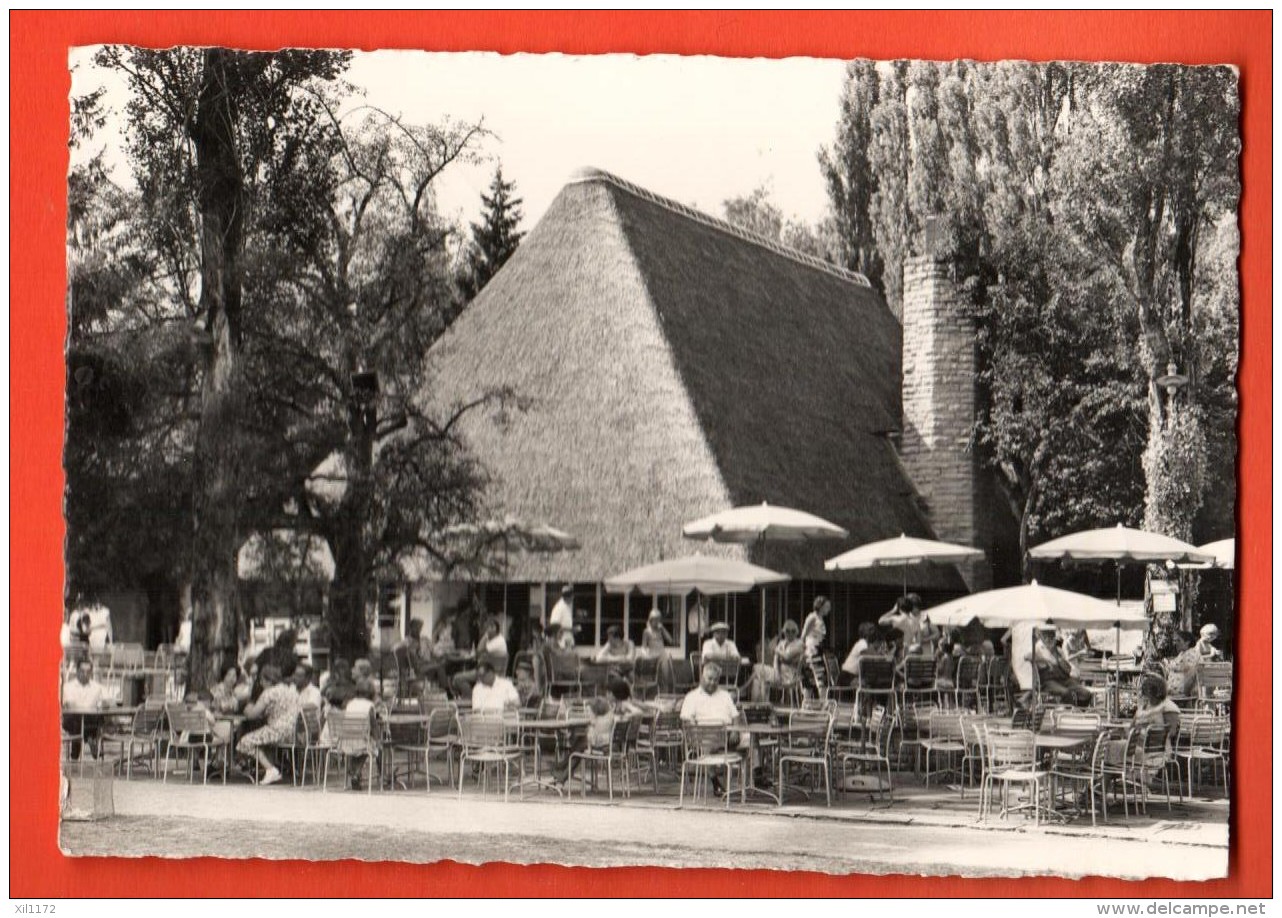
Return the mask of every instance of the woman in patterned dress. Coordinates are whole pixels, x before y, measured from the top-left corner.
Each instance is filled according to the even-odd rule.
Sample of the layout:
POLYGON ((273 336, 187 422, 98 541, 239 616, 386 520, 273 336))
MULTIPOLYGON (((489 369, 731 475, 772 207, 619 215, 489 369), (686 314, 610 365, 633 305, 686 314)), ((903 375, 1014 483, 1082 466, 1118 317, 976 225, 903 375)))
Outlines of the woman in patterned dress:
POLYGON ((245 709, 246 717, 265 719, 265 725, 243 736, 237 745, 237 752, 252 757, 266 770, 260 783, 267 785, 282 780, 281 773, 265 753, 263 747, 289 744, 293 742, 299 710, 297 693, 292 685, 282 681, 280 668, 270 663, 260 670, 259 679, 263 687, 262 694, 245 709))

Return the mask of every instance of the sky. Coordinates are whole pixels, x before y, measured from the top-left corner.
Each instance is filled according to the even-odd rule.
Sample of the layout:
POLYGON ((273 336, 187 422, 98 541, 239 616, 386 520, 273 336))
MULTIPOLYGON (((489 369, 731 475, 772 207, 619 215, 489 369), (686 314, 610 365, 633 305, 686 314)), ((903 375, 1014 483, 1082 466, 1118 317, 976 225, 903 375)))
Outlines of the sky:
MULTIPOLYGON (((439 179, 438 202, 444 215, 475 221, 497 161, 524 201, 525 229, 532 227, 573 172, 586 165, 604 169, 655 192, 719 216, 722 202, 764 185, 785 216, 814 224, 825 214, 826 196, 816 157, 820 146, 832 143, 837 123, 844 66, 842 61, 795 58, 782 60, 620 55, 585 56, 477 53, 451 54, 402 51, 355 53, 347 78, 367 93, 367 102, 418 123, 481 119, 494 136, 483 147, 491 161, 477 166, 453 166, 439 179)), ((72 49, 73 93, 101 83, 104 77, 93 70, 88 49, 72 49)), ((121 162, 112 156, 117 121, 103 133, 109 162, 121 162)), ((122 85, 109 85, 108 103, 121 108, 125 97, 122 85)))

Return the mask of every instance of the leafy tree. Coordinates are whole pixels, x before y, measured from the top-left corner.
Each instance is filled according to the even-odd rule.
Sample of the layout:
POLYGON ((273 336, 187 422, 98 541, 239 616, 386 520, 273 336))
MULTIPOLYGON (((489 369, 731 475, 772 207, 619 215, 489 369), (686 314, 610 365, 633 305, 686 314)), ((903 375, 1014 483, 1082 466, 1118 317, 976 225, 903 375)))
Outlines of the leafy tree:
MULTIPOLYGON (((436 529, 474 509, 485 477, 456 436, 458 416, 503 395, 486 393, 438 418, 419 407, 424 354, 456 309, 445 243, 452 231, 436 214, 431 184, 443 169, 471 152, 483 132, 476 125, 409 126, 378 111, 351 125, 336 114, 351 91, 337 83, 347 55, 324 52, 261 54, 179 48, 162 52, 108 47, 98 61, 125 74, 132 95, 125 112, 126 141, 137 191, 125 213, 132 254, 143 260, 134 295, 121 306, 78 310, 121 344, 123 366, 132 367, 151 348, 166 359, 168 389, 148 380, 132 388, 166 428, 166 454, 174 456, 174 494, 187 494, 187 536, 176 540, 187 560, 165 559, 176 577, 191 582, 194 613, 192 678, 198 685, 236 651, 239 635, 236 551, 250 533, 281 527, 315 533, 329 542, 337 570, 329 612, 336 653, 366 648, 365 614, 371 580, 391 572, 408 552, 443 555, 431 542, 436 529)), ((142 491, 150 481, 136 465, 113 468, 104 478, 142 491)), ((120 428, 120 453, 137 448, 144 414, 128 403, 132 426, 120 428)), ((83 454, 101 463, 107 451, 69 431, 68 456, 83 454)), ((123 544, 147 525, 147 512, 112 537, 123 544)), ((103 260, 116 274, 127 262, 112 256, 103 260)), ((87 516, 102 494, 85 494, 87 516)))
POLYGON ((833 255, 836 247, 835 227, 829 222, 813 227, 796 218, 785 218, 781 209, 774 202, 768 189, 763 185, 754 189, 751 193, 724 200, 722 204, 723 219, 750 232, 817 258, 835 262, 833 255))
POLYGON ((489 195, 482 194, 482 223, 471 223, 472 240, 467 253, 467 266, 460 279, 460 284, 465 300, 471 300, 489 281, 516 250, 524 233, 516 231, 523 217, 521 209, 522 199, 514 196, 515 182, 503 180, 501 165, 496 168, 489 195))
POLYGON ((875 103, 870 114, 871 140, 867 156, 868 174, 862 178, 851 174, 847 182, 862 181, 871 184, 870 202, 873 237, 882 262, 882 289, 888 306, 896 316, 902 316, 902 287, 904 256, 908 237, 907 188, 910 158, 910 138, 906 94, 907 63, 899 61, 890 64, 881 79, 875 103))
POLYGON ((872 113, 879 99, 879 78, 876 64, 868 60, 857 60, 847 64, 837 136, 831 148, 822 148, 819 153, 820 167, 828 190, 839 254, 838 263, 865 275, 878 290, 884 293, 883 259, 877 247, 873 224, 872 197, 876 187, 868 178, 870 171, 870 149, 872 142, 872 113))

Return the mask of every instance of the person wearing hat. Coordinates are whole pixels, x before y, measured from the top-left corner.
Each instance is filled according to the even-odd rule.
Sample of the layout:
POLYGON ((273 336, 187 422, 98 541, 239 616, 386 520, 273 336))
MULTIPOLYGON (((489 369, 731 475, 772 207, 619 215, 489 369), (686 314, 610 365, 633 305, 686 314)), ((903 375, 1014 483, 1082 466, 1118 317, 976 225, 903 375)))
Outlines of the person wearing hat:
POLYGON ((1220 633, 1218 627, 1210 622, 1202 626, 1196 648, 1200 662, 1211 662, 1223 659, 1223 653, 1213 643, 1220 638, 1220 633))
POLYGON ((572 635, 574 630, 573 611, 573 587, 567 583, 561 588, 560 598, 553 608, 548 619, 548 627, 559 626, 563 632, 572 635))
POLYGON ((741 659, 741 655, 734 641, 729 638, 729 625, 724 622, 715 622, 710 628, 711 636, 703 642, 701 649, 701 657, 703 661, 716 660, 723 661, 732 659, 737 661, 741 659))

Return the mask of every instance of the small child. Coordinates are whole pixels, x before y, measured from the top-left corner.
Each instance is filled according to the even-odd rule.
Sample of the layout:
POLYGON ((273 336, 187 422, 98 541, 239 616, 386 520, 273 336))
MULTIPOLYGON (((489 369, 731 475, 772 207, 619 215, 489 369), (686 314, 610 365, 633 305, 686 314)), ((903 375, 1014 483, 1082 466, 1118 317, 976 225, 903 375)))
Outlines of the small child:
MULTIPOLYGON (((375 689, 372 681, 367 678, 359 678, 356 683, 354 697, 348 701, 343 710, 346 715, 363 714, 371 720, 371 731, 376 712, 375 689)), ((374 770, 377 766, 377 746, 367 744, 363 749, 347 748, 341 750, 348 755, 348 770, 349 788, 359 791, 361 771, 367 759, 370 761, 371 782, 373 780, 374 770)))
POLYGON ((592 699, 589 705, 591 717, 587 733, 587 743, 589 748, 593 750, 603 750, 609 747, 611 736, 615 722, 614 708, 609 699, 599 696, 592 699))

